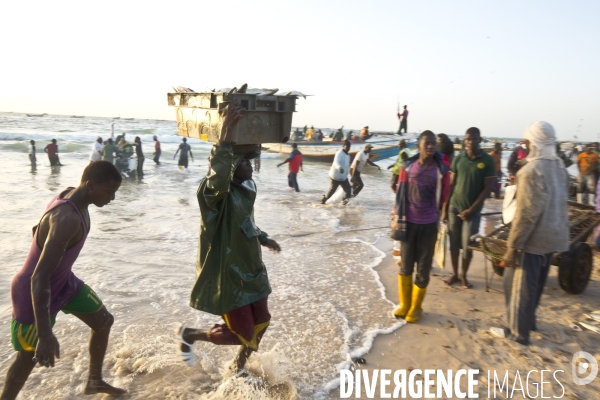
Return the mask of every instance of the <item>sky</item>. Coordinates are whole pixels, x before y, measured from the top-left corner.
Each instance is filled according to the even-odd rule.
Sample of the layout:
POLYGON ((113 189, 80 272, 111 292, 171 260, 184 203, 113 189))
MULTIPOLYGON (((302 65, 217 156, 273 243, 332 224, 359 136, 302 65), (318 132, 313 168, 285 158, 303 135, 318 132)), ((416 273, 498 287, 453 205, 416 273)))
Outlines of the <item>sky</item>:
POLYGON ((477 126, 485 137, 520 137, 528 124, 543 119, 553 125, 559 139, 600 140, 600 1, 523 0, 519 1, 338 0, 267 1, 207 0, 155 2, 127 1, 3 1, 0 6, 0 111, 175 120, 175 109, 167 106, 166 93, 174 86, 184 86, 200 91, 247 84, 251 87, 301 91, 314 96, 299 99, 292 125, 358 129, 366 125, 377 132, 398 130, 397 106, 408 105, 408 132, 426 130, 453 135, 463 134, 468 127, 477 126))

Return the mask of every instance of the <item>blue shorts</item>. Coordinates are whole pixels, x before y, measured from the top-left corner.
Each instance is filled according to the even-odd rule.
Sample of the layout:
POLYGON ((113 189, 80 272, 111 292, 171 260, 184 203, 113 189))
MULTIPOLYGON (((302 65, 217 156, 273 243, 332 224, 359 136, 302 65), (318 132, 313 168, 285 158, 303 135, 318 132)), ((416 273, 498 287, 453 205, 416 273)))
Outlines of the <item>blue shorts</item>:
POLYGON ((455 207, 451 206, 449 207, 448 222, 448 227, 450 246, 450 251, 456 251, 463 249, 462 258, 469 260, 472 258, 472 251, 468 249, 469 242, 471 237, 479 232, 481 217, 481 212, 478 212, 473 215, 470 221, 464 221, 457 216, 461 211, 455 207))

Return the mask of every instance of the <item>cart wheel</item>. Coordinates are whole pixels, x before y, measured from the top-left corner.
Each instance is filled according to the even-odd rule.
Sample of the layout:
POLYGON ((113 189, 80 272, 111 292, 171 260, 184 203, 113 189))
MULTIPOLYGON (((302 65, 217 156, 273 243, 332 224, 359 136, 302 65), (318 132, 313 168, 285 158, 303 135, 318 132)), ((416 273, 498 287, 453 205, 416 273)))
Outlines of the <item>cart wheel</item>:
POLYGON ((503 276, 505 268, 500 265, 500 261, 496 259, 492 258, 491 263, 492 261, 492 266, 495 273, 500 276, 503 276))
POLYGON ((589 281, 593 266, 593 260, 591 248, 586 243, 576 242, 571 247, 569 251, 560 255, 559 270, 559 283, 562 289, 571 294, 579 294, 584 291, 589 281))

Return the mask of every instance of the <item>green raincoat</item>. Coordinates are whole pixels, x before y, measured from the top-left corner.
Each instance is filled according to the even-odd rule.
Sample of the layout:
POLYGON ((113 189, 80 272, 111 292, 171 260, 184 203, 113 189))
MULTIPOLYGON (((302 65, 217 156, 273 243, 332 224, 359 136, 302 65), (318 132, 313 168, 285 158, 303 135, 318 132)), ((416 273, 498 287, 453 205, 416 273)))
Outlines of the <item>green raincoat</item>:
POLYGON ((233 173, 244 158, 244 154, 235 154, 231 145, 214 145, 211 152, 211 171, 209 176, 203 179, 197 192, 197 196, 201 214, 201 223, 196 268, 196 280, 191 294, 190 307, 216 315, 223 315, 233 310, 252 303, 266 297, 271 291, 265 266, 262 261, 260 245, 267 241, 267 234, 254 225, 253 208, 256 196, 256 186, 252 179, 239 184, 233 181, 233 173))

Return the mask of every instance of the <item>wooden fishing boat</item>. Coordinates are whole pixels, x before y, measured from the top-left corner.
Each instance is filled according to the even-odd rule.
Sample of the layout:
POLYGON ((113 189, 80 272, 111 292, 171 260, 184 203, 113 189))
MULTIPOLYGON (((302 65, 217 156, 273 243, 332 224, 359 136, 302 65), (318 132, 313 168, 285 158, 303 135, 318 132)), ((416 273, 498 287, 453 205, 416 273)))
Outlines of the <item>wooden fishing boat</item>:
MULTIPOLYGON (((279 153, 288 155, 293 151, 292 144, 296 143, 303 156, 304 160, 327 162, 332 162, 337 151, 341 149, 344 143, 343 141, 324 141, 320 142, 310 141, 289 141, 285 143, 274 143, 262 144, 263 148, 267 148, 269 152, 279 153)), ((381 139, 373 138, 367 141, 357 140, 352 140, 349 154, 354 158, 354 155, 363 150, 367 143, 373 146, 370 155, 370 161, 376 161, 397 156, 399 152, 398 139, 381 139)), ((408 140, 408 148, 415 148, 416 142, 408 140)))

